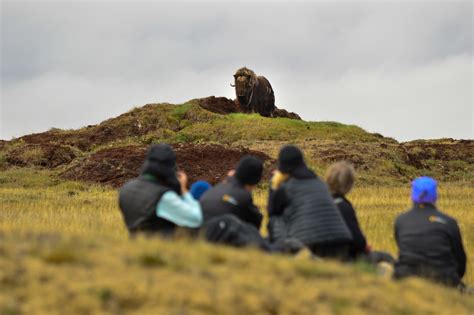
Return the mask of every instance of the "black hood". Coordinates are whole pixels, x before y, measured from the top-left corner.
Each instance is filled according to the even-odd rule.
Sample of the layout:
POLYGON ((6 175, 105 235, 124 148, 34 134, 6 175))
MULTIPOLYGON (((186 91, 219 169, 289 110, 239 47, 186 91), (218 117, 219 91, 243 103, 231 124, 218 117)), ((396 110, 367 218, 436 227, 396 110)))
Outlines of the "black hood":
POLYGON ((145 161, 142 168, 142 174, 150 175, 158 182, 163 185, 168 187, 177 193, 181 194, 180 184, 176 176, 177 167, 176 166, 176 155, 172 147, 167 144, 154 144, 149 149, 145 161))

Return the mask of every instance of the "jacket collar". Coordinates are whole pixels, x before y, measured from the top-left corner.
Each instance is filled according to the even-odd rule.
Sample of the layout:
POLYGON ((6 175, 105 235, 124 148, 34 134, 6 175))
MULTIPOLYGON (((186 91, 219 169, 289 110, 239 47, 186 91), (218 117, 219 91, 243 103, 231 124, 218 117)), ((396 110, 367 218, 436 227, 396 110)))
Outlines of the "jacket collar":
POLYGON ((317 178, 317 175, 304 164, 301 165, 296 168, 296 169, 291 172, 290 177, 292 177, 298 179, 312 179, 317 178))
POLYGON ((425 209, 435 210, 437 209, 435 205, 430 203, 414 203, 414 209, 427 210, 425 209))
POLYGON ((242 187, 245 185, 241 183, 241 181, 234 176, 230 176, 232 177, 228 177, 227 180, 229 182, 240 187, 242 187))

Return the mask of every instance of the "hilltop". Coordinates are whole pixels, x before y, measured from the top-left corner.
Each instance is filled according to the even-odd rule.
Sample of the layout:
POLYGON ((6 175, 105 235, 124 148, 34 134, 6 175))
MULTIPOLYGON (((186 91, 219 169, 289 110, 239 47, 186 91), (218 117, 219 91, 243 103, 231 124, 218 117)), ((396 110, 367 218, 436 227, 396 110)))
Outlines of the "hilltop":
POLYGON ((308 163, 321 174, 329 164, 340 159, 348 160, 355 164, 361 184, 400 184, 422 174, 430 175, 442 181, 474 183, 474 141, 449 139, 423 140, 401 143, 381 135, 367 132, 360 127, 332 122, 310 122, 301 120, 297 114, 278 109, 277 118, 266 118, 256 114, 242 113, 233 101, 223 98, 209 97, 202 99, 195 99, 179 105, 167 104, 148 104, 96 125, 90 125, 77 130, 52 129, 46 132, 28 135, 13 140, 0 142, 0 169, 27 167, 47 169, 60 178, 108 184, 116 187, 137 174, 147 148, 151 143, 165 142, 172 143, 177 151, 179 166, 190 174, 191 180, 202 178, 214 183, 222 179, 228 170, 245 154, 254 154, 263 159, 268 167, 267 176, 274 165, 279 148, 286 143, 293 143, 303 147, 308 163))

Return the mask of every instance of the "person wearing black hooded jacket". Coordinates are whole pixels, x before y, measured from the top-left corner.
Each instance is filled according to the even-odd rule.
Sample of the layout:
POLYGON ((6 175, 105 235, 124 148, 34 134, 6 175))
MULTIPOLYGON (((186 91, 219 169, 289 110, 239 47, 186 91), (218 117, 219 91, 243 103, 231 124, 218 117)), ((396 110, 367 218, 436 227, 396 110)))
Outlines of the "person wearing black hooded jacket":
POLYGON ((312 171, 305 164, 302 152, 295 146, 288 145, 281 149, 278 160, 279 166, 272 179, 269 196, 268 211, 270 218, 268 227, 271 243, 278 243, 288 239, 295 238, 310 249, 315 254, 322 257, 330 257, 345 260, 349 259, 349 252, 352 236, 341 215, 336 207, 325 183, 312 171))
POLYGON ((129 181, 119 190, 119 204, 126 226, 132 236, 139 231, 149 234, 157 233, 167 236, 172 235, 178 227, 195 230, 202 225, 202 213, 200 205, 187 190, 187 177, 185 173, 176 171, 176 154, 168 144, 157 144, 150 147, 140 176, 129 181))

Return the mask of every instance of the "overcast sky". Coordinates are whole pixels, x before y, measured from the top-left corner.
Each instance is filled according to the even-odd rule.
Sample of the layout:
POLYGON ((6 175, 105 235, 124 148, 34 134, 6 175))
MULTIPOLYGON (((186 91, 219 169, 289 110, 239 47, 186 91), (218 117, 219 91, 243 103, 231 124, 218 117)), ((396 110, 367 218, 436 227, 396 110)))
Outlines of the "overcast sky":
POLYGON ((473 5, 471 1, 459 2, 267 2, 187 2, 177 3, 127 2, 1 2, 1 92, 0 139, 7 139, 56 127, 68 129, 93 124, 120 114, 135 106, 159 102, 181 103, 193 98, 215 95, 234 98, 234 91, 229 85, 237 68, 245 65, 268 78, 274 88, 277 106, 299 113, 305 120, 329 120, 358 125, 369 131, 404 140, 448 137, 473 139, 473 5))

